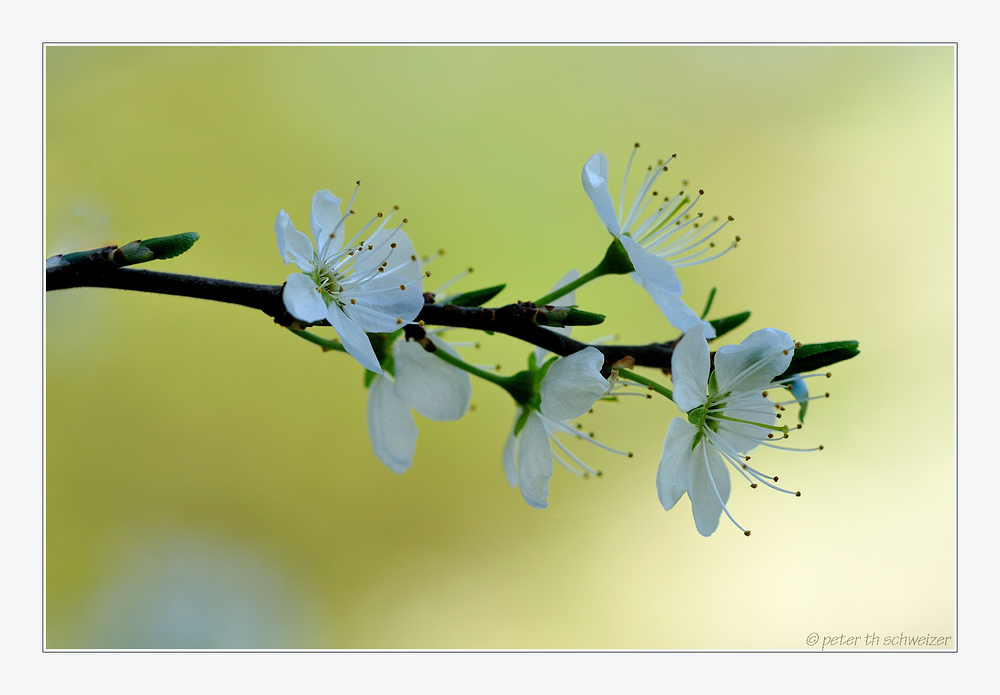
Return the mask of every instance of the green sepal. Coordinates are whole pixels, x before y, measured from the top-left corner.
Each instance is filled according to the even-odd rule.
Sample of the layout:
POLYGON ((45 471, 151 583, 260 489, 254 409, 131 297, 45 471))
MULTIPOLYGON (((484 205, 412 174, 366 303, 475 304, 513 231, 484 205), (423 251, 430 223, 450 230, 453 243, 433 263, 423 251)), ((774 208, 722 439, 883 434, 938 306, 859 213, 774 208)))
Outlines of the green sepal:
POLYGON ((460 294, 446 300, 442 303, 462 307, 477 307, 481 306, 492 299, 501 292, 505 288, 506 284, 501 284, 495 286, 489 287, 460 294))
POLYGON ((376 373, 366 369, 364 375, 364 387, 367 389, 378 375, 376 373))
POLYGON ((712 305, 714 298, 716 294, 717 288, 713 287, 710 292, 706 302, 706 305, 700 317, 703 320, 708 314, 712 305))
POLYGON ((599 275, 618 274, 627 274, 635 271, 631 260, 620 239, 616 238, 608 248, 604 257, 595 270, 599 275))
POLYGON ((522 411, 515 424, 514 431, 515 438, 520 432, 526 424, 531 412, 531 408, 523 408, 522 411))
POLYGON ((691 410, 688 414, 688 422, 700 429, 700 426, 704 423, 707 416, 707 408, 703 405, 691 410))
POLYGON ((189 250, 200 237, 196 232, 188 232, 174 235, 143 240, 139 243, 154 254, 148 260, 157 259, 169 259, 180 255, 189 250))
POLYGON ((700 442, 703 436, 703 431, 699 428, 694 437, 692 443, 691 450, 694 451, 697 446, 700 442))
POLYGON ((718 319, 715 319, 709 322, 716 331, 716 339, 740 326, 749 319, 751 312, 748 311, 718 319))
POLYGON ((858 341, 836 341, 825 343, 804 345, 796 349, 789 367, 780 375, 775 377, 776 381, 796 374, 814 371, 845 360, 850 359, 860 354, 858 341))
POLYGON ((517 403, 523 407, 529 408, 533 407, 538 409, 540 405, 539 383, 541 378, 538 371, 521 371, 509 377, 505 378, 503 386, 517 403))

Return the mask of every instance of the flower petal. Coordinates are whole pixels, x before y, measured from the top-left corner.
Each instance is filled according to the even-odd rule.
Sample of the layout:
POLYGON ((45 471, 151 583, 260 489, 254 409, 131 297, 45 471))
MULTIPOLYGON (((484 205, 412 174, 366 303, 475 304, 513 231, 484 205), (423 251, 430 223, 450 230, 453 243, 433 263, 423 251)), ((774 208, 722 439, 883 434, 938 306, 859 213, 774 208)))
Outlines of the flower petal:
POLYGON ((701 326, 697 325, 684 335, 674 349, 671 362, 671 376, 673 383, 674 402, 685 414, 706 403, 711 358, 709 348, 702 332, 701 326))
POLYGON ((679 417, 675 417, 671 422, 664 440, 661 460, 657 471, 656 484, 659 498, 665 510, 670 510, 687 490, 690 479, 690 467, 696 464, 691 446, 698 428, 679 417))
MULTIPOLYGON (((502 457, 503 469, 505 477, 510 487, 516 487, 518 482, 518 477, 515 459, 516 443, 516 438, 512 428, 511 432, 507 439, 503 450, 502 457)), ((515 424, 520 417, 522 409, 518 407, 515 419, 515 424)))
POLYGON ((692 454, 688 492, 697 529, 701 535, 708 537, 717 529, 723 509, 722 504, 728 500, 731 486, 729 473, 718 452, 703 438, 692 454), (708 476, 711 469, 711 478, 708 476))
POLYGON ((771 328, 764 328, 752 333, 737 346, 730 345, 720 348, 717 352, 715 358, 716 379, 721 392, 753 390, 766 388, 773 378, 785 371, 790 363, 794 352, 794 343, 787 333, 771 328))
POLYGON ((279 252, 286 265, 291 262, 295 262, 300 269, 307 272, 312 271, 315 267, 313 263, 314 251, 313 246, 308 237, 296 229, 285 211, 281 210, 277 216, 275 223, 276 238, 279 252))
POLYGON ((414 282, 422 278, 422 269, 413 245, 406 233, 399 227, 379 229, 364 242, 354 259, 354 274, 358 276, 372 276, 370 281, 373 287, 386 287, 403 283, 414 282), (376 274, 378 267, 386 261, 386 267, 384 272, 376 274))
POLYGON ((553 471, 553 460, 547 434, 541 418, 537 412, 533 412, 529 416, 525 425, 518 436, 517 451, 518 482, 523 497, 530 506, 541 509, 548 507, 549 481, 553 471))
POLYGON ((367 421, 372 447, 378 459, 396 473, 402 473, 411 467, 416 448, 416 443, 418 432, 409 407, 394 395, 392 381, 387 377, 382 375, 375 377, 370 386, 367 407, 367 421))
POLYGON ((335 196, 328 190, 320 190, 315 193, 312 202, 310 217, 310 226, 320 257, 326 259, 339 250, 344 242, 344 229, 339 227, 342 218, 341 211, 341 200, 335 196))
MULTIPOLYGON (((423 308, 424 302, 422 285, 419 281, 404 286, 405 290, 400 290, 399 285, 388 287, 374 293, 356 297, 355 303, 351 303, 350 293, 343 293, 341 298, 345 301, 344 312, 367 332, 392 332, 413 321, 423 308)), ((365 286, 365 291, 374 291, 365 286)))
MULTIPOLYGON (((393 353, 395 364, 395 377, 394 391, 395 395, 426 418, 436 421, 450 421, 460 419, 468 410, 472 395, 471 382, 467 373, 449 364, 424 349, 419 343, 401 338, 393 343, 393 353)), ((457 352, 441 339, 428 335, 436 347, 454 357, 460 358, 457 352)))
MULTIPOLYGON (((380 250, 376 245, 379 241, 373 236, 371 252, 365 246, 343 293, 346 313, 368 332, 391 332, 399 327, 398 318, 404 323, 412 322, 422 309, 424 304, 421 266, 411 242, 405 233, 399 230, 392 237, 390 243, 396 243, 395 249, 385 244, 380 250), (376 270, 384 261, 387 265, 383 273, 376 270), (351 298, 355 300, 355 304, 350 303, 351 298)), ((378 237, 384 241, 390 231, 383 230, 378 237)))
POLYGON ((327 317, 327 307, 314 282, 309 276, 299 273, 288 275, 282 294, 283 301, 288 313, 298 320, 309 323, 314 323, 322 320, 327 317))
POLYGON ((688 333, 694 326, 698 325, 702 327, 704 338, 709 339, 716 337, 716 331, 710 323, 701 319, 693 310, 688 307, 681 297, 663 292, 656 287, 646 282, 636 274, 631 275, 644 287, 672 326, 683 333, 688 333))
POLYGON ((647 251, 637 242, 627 235, 621 235, 620 239, 636 272, 644 282, 642 284, 648 290, 652 286, 664 293, 678 296, 682 295, 682 286, 673 267, 665 260, 647 251))
POLYGON ((620 233, 620 227, 609 190, 607 182, 608 174, 608 158, 600 152, 591 156, 586 162, 582 172, 582 181, 585 192, 590 198, 599 217, 613 236, 618 237, 620 233))
POLYGON ((597 348, 590 346, 569 356, 561 358, 551 365, 540 385, 541 409, 544 416, 553 420, 564 420, 574 418, 590 410, 596 400, 604 395, 609 387, 609 382, 599 373, 604 364, 604 356, 597 348))
POLYGON ((340 340, 348 353, 352 356, 367 369, 378 374, 383 372, 366 333, 359 325, 341 311, 335 304, 331 304, 327 313, 327 319, 336 331, 340 340))

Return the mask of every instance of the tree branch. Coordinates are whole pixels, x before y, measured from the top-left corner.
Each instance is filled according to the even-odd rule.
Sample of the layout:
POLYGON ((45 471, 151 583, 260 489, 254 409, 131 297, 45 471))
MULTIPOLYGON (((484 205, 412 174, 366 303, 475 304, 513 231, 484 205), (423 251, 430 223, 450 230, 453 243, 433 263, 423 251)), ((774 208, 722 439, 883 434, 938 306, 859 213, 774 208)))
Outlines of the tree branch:
MULTIPOLYGON (((240 305, 259 310, 286 327, 296 321, 286 310, 282 298, 282 285, 263 285, 129 268, 121 268, 101 262, 85 260, 46 268, 46 291, 85 287, 100 287, 198 298, 240 305)), ((521 302, 496 308, 464 307, 428 302, 416 319, 426 324, 502 333, 562 356, 570 355, 589 346, 534 323, 536 308, 532 302, 521 302)), ((606 365, 610 365, 627 356, 632 357, 636 365, 661 369, 668 373, 675 341, 642 345, 595 345, 604 355, 606 365)))

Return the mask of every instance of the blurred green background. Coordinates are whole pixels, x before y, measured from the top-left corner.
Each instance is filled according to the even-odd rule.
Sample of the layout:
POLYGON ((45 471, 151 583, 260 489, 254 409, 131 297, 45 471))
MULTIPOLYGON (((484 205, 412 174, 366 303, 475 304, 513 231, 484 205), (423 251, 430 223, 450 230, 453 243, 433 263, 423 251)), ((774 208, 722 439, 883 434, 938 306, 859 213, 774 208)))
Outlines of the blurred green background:
MULTIPOLYGON (((735 482, 730 509, 753 534, 749 540, 725 520, 708 540, 696 533, 686 497, 668 514, 658 503, 654 481, 664 434, 677 409, 663 399, 605 404, 583 420, 603 443, 635 452, 629 460, 584 446, 575 450, 605 475, 582 481, 556 466, 548 511, 531 510, 504 482, 499 458, 515 409, 506 394, 487 383, 474 384, 474 411, 455 424, 417 420, 421 436, 413 468, 397 477, 373 456, 367 436, 361 367, 345 354, 320 352, 249 309, 189 299, 98 289, 59 290, 46 296, 46 643, 49 648, 119 647, 800 649, 808 634, 953 634, 955 595, 954 382, 954 53, 952 47, 50 47, 46 49, 46 226, 48 255, 191 230, 202 236, 191 252, 148 268, 278 285, 290 272, 277 255, 272 222, 282 207, 305 230, 312 194, 324 187, 345 198, 361 178, 355 224, 397 203, 418 250, 447 252, 431 266, 428 290, 470 265, 476 268, 455 290, 508 282, 497 303, 539 297, 570 268, 590 269, 610 242, 580 184, 582 163, 598 149, 608 154, 615 193, 633 142, 642 142, 637 165, 678 153, 668 176, 707 190, 700 211, 735 216, 741 247, 716 262, 680 271, 688 303, 699 308, 712 285, 719 287, 713 317, 752 309, 753 318, 723 342, 737 342, 756 327, 777 326, 802 342, 859 339, 862 356, 834 367, 829 400, 813 403, 798 446, 826 445, 822 453, 761 452, 760 466, 803 495, 798 499, 735 482)), ((621 277, 600 280, 577 293, 582 308, 609 314, 607 324, 575 331, 582 340, 613 332, 634 344, 676 336, 641 289, 621 277)), ((483 346, 466 358, 518 371, 529 351, 506 336, 478 336, 483 346)))

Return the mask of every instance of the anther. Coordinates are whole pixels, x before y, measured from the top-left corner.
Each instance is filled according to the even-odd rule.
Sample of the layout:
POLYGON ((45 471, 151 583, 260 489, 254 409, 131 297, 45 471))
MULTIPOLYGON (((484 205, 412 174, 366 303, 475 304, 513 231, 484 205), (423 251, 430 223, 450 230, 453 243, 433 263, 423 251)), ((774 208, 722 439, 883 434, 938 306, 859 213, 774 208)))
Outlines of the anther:
POLYGON ((377 216, 378 218, 382 218, 383 217, 383 213, 381 212, 377 212, 377 216))
POLYGON ((699 189, 699 195, 704 195, 704 191, 703 189, 699 189))
POLYGON ((633 457, 633 453, 632 452, 628 452, 627 455, 628 458, 632 458, 633 457))
POLYGON ((635 148, 639 148, 640 147, 640 143, 636 142, 634 145, 635 148))
POLYGON ((402 284, 399 286, 401 291, 406 289, 404 284, 402 284))
POLYGON ((403 218, 402 222, 405 224, 406 223, 408 223, 408 219, 407 218, 403 218))
POLYGON ((369 244, 368 243, 367 248, 370 252, 373 248, 373 245, 369 244))
POLYGON ((748 537, 751 535, 751 531, 750 530, 746 530, 744 533, 745 536, 748 537))
POLYGON ((411 262, 416 262, 417 260, 417 256, 415 255, 411 255, 410 260, 411 258, 411 262))
POLYGON ((778 476, 774 476, 773 479, 774 482, 778 482, 778 476))
POLYGON ((830 394, 828 392, 824 394, 825 399, 830 397, 830 394))
POLYGON ((399 206, 398 205, 394 205, 393 208, 395 210, 399 210, 399 206))
POLYGON ((823 445, 819 445, 818 448, 818 450, 822 451, 824 449, 823 445))
POLYGON ((734 221, 734 217, 730 215, 728 216, 727 217, 728 221, 734 221))
POLYGON ((795 348, 798 349, 802 347, 802 343, 797 341, 794 344, 795 348))
POLYGON ((396 244, 397 243, 393 242, 390 245, 391 250, 396 248, 396 244))
POLYGON ((750 487, 753 489, 755 489, 757 488, 757 484, 755 483, 751 483, 750 487))
POLYGON ((763 397, 767 397, 768 396, 768 392, 767 391, 763 391, 762 394, 763 397))
POLYGON ((741 237, 739 235, 735 236, 735 242, 739 242, 741 241, 741 237))
POLYGON ((362 181, 358 180, 356 181, 356 185, 360 186, 362 181))
POLYGON ((795 496, 797 497, 801 497, 801 493, 800 491, 796 491, 795 496))
POLYGON ((402 324, 403 322, 401 318, 397 318, 397 325, 402 324))
POLYGON ((430 277, 431 275, 430 271, 425 271, 424 276, 426 277, 430 277))
POLYGON ((772 439, 773 437, 773 433, 768 433, 767 436, 768 439, 772 439))
POLYGON ((832 373, 830 372, 828 372, 825 374, 826 378, 830 378, 832 377, 832 373))
POLYGON ((423 320, 421 320, 417 322, 420 327, 422 327, 426 324, 425 323, 423 320))
POLYGON ((783 355, 788 355, 790 350, 786 349, 782 351, 783 353, 783 355))
POLYGON ((351 297, 350 301, 352 305, 356 304, 356 299, 352 298, 351 297))

